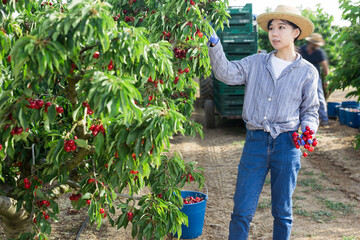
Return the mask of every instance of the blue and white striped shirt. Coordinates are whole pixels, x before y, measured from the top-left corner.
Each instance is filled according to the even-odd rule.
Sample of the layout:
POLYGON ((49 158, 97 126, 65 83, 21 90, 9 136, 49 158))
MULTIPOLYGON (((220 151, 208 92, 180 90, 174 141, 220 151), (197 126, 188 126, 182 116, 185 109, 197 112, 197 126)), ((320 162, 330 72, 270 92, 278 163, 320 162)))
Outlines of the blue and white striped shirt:
POLYGON ((242 117, 246 123, 246 127, 251 130, 263 130, 270 133, 274 139, 281 133, 291 131, 297 131, 300 125, 303 130, 307 125, 316 132, 319 124, 318 116, 319 102, 317 92, 317 88, 319 75, 315 67, 299 55, 295 61, 283 70, 278 78, 275 77, 271 62, 271 57, 276 51, 267 54, 261 53, 252 55, 237 61, 228 61, 224 53, 221 43, 220 42, 208 49, 212 69, 217 79, 229 85, 239 85, 246 84, 242 117))

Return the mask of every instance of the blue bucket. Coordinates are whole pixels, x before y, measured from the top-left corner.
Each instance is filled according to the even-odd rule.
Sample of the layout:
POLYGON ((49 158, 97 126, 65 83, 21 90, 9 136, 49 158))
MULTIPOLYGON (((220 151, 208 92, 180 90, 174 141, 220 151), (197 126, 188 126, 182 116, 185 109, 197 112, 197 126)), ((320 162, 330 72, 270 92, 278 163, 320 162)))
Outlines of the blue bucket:
POLYGON ((343 101, 341 104, 342 107, 345 108, 360 108, 360 103, 359 103, 355 101, 343 101))
POLYGON ((334 120, 337 116, 335 109, 336 106, 340 106, 340 103, 336 102, 328 102, 327 105, 328 113, 328 117, 330 118, 334 118, 334 120))
POLYGON ((354 110, 348 109, 350 110, 346 111, 346 116, 347 126, 354 128, 358 128, 360 127, 359 114, 359 110, 355 109, 354 110))
POLYGON ((346 111, 348 111, 344 108, 340 108, 339 114, 339 118, 340 124, 345 125, 347 124, 346 115, 346 111))
POLYGON ((339 117, 340 113, 341 103, 340 105, 336 105, 335 108, 335 113, 337 118, 341 118, 339 117))
POLYGON ((187 226, 183 224, 182 227, 182 234, 180 238, 181 239, 193 239, 198 237, 202 234, 204 222, 206 205, 208 197, 206 194, 194 191, 181 191, 181 196, 184 198, 192 196, 194 198, 199 197, 205 199, 202 201, 197 203, 191 204, 184 204, 182 209, 179 210, 188 216, 188 228, 187 226))

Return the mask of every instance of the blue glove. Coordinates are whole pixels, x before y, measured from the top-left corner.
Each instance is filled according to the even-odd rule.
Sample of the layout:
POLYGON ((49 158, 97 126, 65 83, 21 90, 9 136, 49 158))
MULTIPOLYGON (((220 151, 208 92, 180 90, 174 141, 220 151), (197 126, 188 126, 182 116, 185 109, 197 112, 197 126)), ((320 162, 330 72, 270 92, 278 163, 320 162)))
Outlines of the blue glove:
MULTIPOLYGON (((215 45, 219 42, 219 38, 213 28, 212 30, 212 34, 209 39, 208 35, 205 33, 204 33, 207 38, 208 38, 209 42, 215 44, 215 45)), ((210 24, 209 22, 210 26, 212 25, 211 21, 210 24)))
POLYGON ((214 33, 210 36, 209 41, 210 42, 216 45, 219 41, 219 37, 217 35, 215 31, 212 32, 214 33))

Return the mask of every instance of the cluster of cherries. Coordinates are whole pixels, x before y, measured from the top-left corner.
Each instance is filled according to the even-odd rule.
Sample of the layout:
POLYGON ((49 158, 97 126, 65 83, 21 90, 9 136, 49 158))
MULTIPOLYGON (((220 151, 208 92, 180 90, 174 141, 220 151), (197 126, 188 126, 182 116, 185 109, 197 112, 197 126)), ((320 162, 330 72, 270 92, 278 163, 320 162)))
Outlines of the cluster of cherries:
MULTIPOLYGON (((27 99, 29 103, 30 104, 25 106, 28 108, 33 109, 41 109, 43 107, 44 103, 44 101, 40 99, 33 100, 32 98, 28 99, 27 99)), ((64 112, 64 108, 60 106, 57 106, 56 108, 56 112, 60 114, 64 112)), ((48 110, 48 106, 49 107, 53 104, 50 102, 46 102, 45 105, 45 111, 47 114, 48 110)))
POLYGON ((26 189, 30 189, 31 185, 31 183, 28 178, 24 178, 23 181, 25 190, 26 189))
MULTIPOLYGON (((189 175, 186 175, 186 179, 187 182, 191 182, 195 180, 193 176, 191 174, 187 174, 189 175)), ((182 180, 183 178, 185 175, 184 175, 181 177, 182 180)))
MULTIPOLYGON (((147 82, 152 83, 153 83, 154 87, 157 88, 159 82, 162 84, 164 84, 164 82, 161 78, 161 80, 157 79, 158 80, 153 80, 151 76, 150 76, 147 81, 147 82)), ((150 99, 149 101, 151 101, 150 99)))
POLYGON ((103 218, 105 218, 107 216, 105 212, 105 209, 104 208, 100 208, 99 212, 101 213, 99 214, 103 214, 103 218))
POLYGON ((77 194, 74 193, 68 198, 72 201, 78 201, 81 197, 82 196, 81 193, 77 193, 77 194))
POLYGON ((180 49, 176 47, 173 49, 174 55, 175 53, 175 58, 179 59, 183 59, 185 58, 188 51, 188 49, 180 49))
POLYGON ((195 198, 191 196, 189 197, 183 198, 183 204, 192 204, 200 202, 204 200, 204 198, 202 197, 197 197, 195 198))
MULTIPOLYGON (((300 135, 296 132, 295 132, 292 134, 293 140, 295 144, 297 149, 299 149, 301 145, 302 146, 310 152, 313 152, 314 150, 314 146, 315 148, 318 143, 318 142, 316 138, 313 139, 314 130, 311 130, 309 126, 306 126, 305 131, 299 136, 300 135)), ((308 155, 308 153, 304 152, 302 156, 307 157, 308 155)))
POLYGON ((50 206, 50 202, 46 200, 38 200, 40 201, 36 201, 37 206, 40 208, 44 207, 42 206, 49 207, 50 206))
POLYGON ((25 106, 28 108, 35 109, 41 109, 39 108, 43 107, 44 103, 44 101, 40 99, 40 100, 38 99, 34 100, 30 98, 31 99, 27 99, 29 103, 30 104, 25 106))
POLYGON ((75 151, 77 147, 74 140, 70 139, 72 140, 65 141, 64 148, 65 151, 68 152, 75 151))
POLYGON ((93 136, 97 136, 100 131, 104 136, 105 134, 105 129, 102 124, 100 125, 92 124, 90 128, 88 129, 91 131, 92 131, 93 136))
POLYGON ((90 106, 88 102, 84 102, 83 101, 82 106, 87 108, 87 113, 88 115, 92 115, 94 113, 92 109, 91 110, 90 106))

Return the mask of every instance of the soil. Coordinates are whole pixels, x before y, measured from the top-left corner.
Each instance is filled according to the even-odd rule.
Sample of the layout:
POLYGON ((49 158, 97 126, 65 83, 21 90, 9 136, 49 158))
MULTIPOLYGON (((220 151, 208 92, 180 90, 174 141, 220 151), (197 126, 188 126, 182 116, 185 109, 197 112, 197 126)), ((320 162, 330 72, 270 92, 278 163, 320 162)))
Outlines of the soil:
MULTIPOLYGON (((291 239, 304 240, 316 240, 320 239, 329 240, 360 240, 360 150, 354 149, 354 137, 360 133, 358 129, 351 128, 345 125, 340 125, 338 120, 331 120, 331 125, 327 127, 320 127, 316 135, 320 143, 308 157, 302 159, 302 167, 299 173, 297 186, 293 198, 293 204, 294 220, 291 239)), ((228 228, 233 206, 233 197, 237 173, 237 168, 245 141, 245 128, 241 119, 235 120, 216 118, 216 129, 204 129, 204 138, 194 137, 175 136, 172 140, 172 151, 179 151, 186 161, 197 161, 205 170, 205 178, 208 194, 208 198, 203 232, 198 240, 213 239, 219 240, 228 238, 228 228)), ((70 194, 66 194, 60 198, 61 213, 59 217, 59 222, 53 224, 53 230, 52 239, 75 239, 77 234, 86 218, 86 209, 79 212, 72 210, 69 199, 70 194)), ((272 239, 272 224, 269 176, 268 176, 261 194, 257 210, 251 224, 250 235, 249 239, 262 240, 272 239)), ((88 239, 92 240, 103 239, 113 239, 126 240, 131 239, 130 228, 125 230, 112 228, 106 220, 100 230, 96 230, 96 226, 85 225, 79 239, 88 239)), ((335 91, 327 101, 338 102, 354 99, 345 99, 345 92, 335 91)), ((196 122, 204 123, 204 109, 197 105, 193 117, 196 122)), ((195 186, 188 186, 187 190, 196 190, 195 186)), ((206 188, 200 190, 206 193, 206 188)), ((0 238, 5 236, 0 234, 0 238)))

